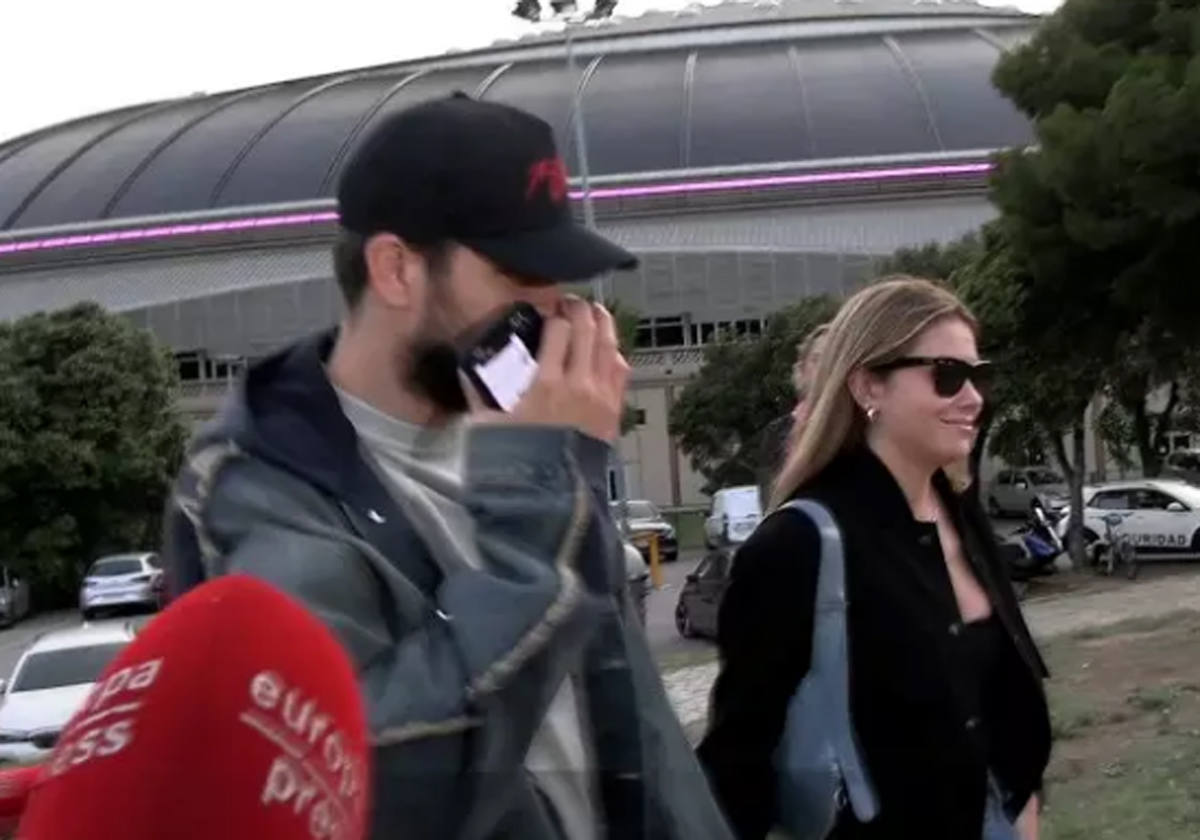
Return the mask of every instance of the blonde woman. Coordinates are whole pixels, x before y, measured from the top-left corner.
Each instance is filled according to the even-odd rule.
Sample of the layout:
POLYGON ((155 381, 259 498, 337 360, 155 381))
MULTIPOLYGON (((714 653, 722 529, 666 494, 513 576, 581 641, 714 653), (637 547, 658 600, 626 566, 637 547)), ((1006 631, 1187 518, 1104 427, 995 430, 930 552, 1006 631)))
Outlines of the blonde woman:
MULTIPOLYGON (((798 496, 817 500, 831 510, 840 524, 846 551, 851 716, 882 806, 878 818, 864 826, 844 809, 833 837, 886 840, 1036 839, 1038 796, 1050 748, 1050 730, 1042 683, 1046 671, 1017 605, 980 507, 951 483, 944 470, 963 463, 972 449, 990 370, 978 356, 976 320, 951 293, 927 281, 901 278, 871 286, 848 300, 830 327, 816 371, 807 420, 775 486, 773 507, 798 496)), ((772 513, 739 552, 720 614, 719 637, 722 669, 713 694, 710 727, 699 754, 739 837, 760 840, 772 829, 778 813, 774 761, 789 701, 809 666, 820 541, 812 522, 790 510, 772 513)))

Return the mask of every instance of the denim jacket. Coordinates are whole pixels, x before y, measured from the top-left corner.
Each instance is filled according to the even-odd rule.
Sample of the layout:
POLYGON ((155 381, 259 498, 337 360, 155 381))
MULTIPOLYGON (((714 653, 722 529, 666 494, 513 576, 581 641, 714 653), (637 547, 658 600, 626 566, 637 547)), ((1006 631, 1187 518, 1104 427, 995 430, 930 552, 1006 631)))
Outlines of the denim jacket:
POLYGON ((170 592, 174 596, 211 576, 243 572, 265 579, 302 601, 338 635, 358 667, 375 747, 374 838, 558 840, 562 834, 523 765, 530 743, 555 693, 569 672, 584 682, 603 836, 622 839, 723 840, 732 836, 682 733, 626 596, 620 545, 604 499, 607 446, 568 429, 495 425, 473 429, 467 442, 464 504, 474 519, 482 569, 440 567, 363 453, 322 368, 335 336, 327 332, 254 365, 219 417, 194 440, 168 505, 164 548, 170 592))

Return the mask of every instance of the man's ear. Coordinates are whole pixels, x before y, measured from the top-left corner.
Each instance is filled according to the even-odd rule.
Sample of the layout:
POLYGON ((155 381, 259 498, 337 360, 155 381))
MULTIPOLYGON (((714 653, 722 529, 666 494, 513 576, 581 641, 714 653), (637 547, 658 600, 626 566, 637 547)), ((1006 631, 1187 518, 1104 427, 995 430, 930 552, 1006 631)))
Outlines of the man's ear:
POLYGON ((380 233, 369 237, 364 246, 364 259, 367 271, 367 285, 379 301, 389 308, 408 308, 414 305, 414 297, 420 294, 419 285, 422 281, 424 264, 420 255, 394 234, 380 233))

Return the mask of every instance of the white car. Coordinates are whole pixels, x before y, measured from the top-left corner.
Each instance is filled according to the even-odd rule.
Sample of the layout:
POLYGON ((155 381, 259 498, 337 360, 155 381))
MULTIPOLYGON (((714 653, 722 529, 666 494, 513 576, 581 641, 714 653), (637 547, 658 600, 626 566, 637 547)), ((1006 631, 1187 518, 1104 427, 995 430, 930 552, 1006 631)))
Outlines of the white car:
POLYGON ((164 575, 160 560, 155 553, 136 553, 104 557, 96 561, 87 572, 80 589, 80 610, 86 621, 101 611, 130 607, 157 611, 162 606, 164 594, 164 575))
POLYGON ((710 514, 705 523, 705 535, 707 548, 713 549, 745 542, 757 527, 762 518, 762 505, 758 486, 753 485, 719 489, 713 497, 713 504, 710 514))
MULTIPOLYGON (((1114 512, 1122 517, 1116 530, 1131 537, 1139 558, 1168 559, 1200 559, 1200 487, 1176 480, 1148 480, 1114 483, 1084 488, 1084 519, 1085 539, 1090 544, 1106 535, 1105 516, 1114 512)), ((1069 518, 1064 516, 1059 523, 1059 534, 1065 538, 1069 518)))
POLYGON ((70 629, 50 632, 36 639, 20 658, 9 683, 0 682, 0 760, 23 762, 39 760, 53 748, 62 729, 87 698, 92 687, 106 666, 136 635, 135 625, 128 622, 104 622, 70 629))

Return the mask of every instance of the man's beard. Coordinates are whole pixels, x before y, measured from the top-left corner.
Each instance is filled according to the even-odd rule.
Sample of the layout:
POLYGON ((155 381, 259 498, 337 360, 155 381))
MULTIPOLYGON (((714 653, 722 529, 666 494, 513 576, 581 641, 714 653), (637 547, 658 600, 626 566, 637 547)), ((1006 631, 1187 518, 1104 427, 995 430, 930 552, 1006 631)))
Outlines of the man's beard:
POLYGON ((453 345, 448 342, 427 336, 417 338, 409 348, 407 372, 408 387, 429 399, 441 411, 451 414, 465 413, 470 408, 458 374, 458 357, 453 345))

